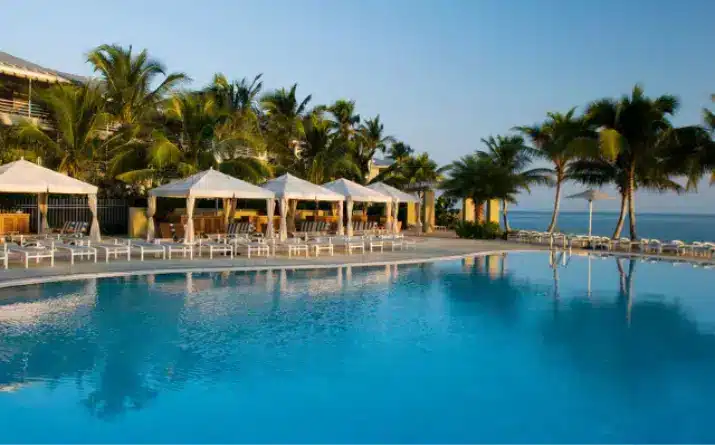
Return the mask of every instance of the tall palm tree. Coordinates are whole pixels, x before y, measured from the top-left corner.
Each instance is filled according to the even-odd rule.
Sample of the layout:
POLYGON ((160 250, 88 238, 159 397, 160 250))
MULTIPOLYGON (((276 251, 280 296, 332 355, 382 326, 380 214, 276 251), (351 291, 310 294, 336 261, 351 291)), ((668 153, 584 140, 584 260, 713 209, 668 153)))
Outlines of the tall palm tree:
POLYGON ((618 162, 625 171, 625 194, 628 200, 628 210, 631 239, 637 240, 635 202, 635 193, 638 172, 643 171, 647 164, 663 155, 664 141, 670 138, 673 128, 668 119, 677 111, 679 103, 676 97, 669 95, 663 95, 653 99, 646 96, 640 86, 636 84, 630 95, 625 95, 619 99, 603 99, 592 103, 587 107, 586 114, 589 123, 600 129, 599 134, 600 150, 606 158, 613 159, 620 158, 618 162))
MULTIPOLYGON (((156 130, 152 133, 152 142, 146 153, 145 163, 138 168, 120 174, 118 178, 127 182, 135 182, 148 179, 160 182, 166 178, 187 176, 216 165, 217 157, 216 129, 219 118, 213 99, 209 96, 192 93, 177 93, 165 102, 163 108, 165 123, 162 129, 156 130)), ((115 164, 124 161, 123 157, 134 153, 119 152, 116 157, 115 164)))
POLYGON ((168 73, 164 65, 157 60, 150 58, 146 49, 134 54, 132 46, 125 48, 118 45, 108 45, 104 44, 97 47, 88 54, 87 59, 96 72, 100 73, 105 84, 106 89, 107 109, 121 124, 134 125, 144 122, 156 113, 156 107, 174 88, 189 78, 184 73, 168 73))
MULTIPOLYGON (((447 178, 443 181, 441 187, 446 195, 454 198, 469 199, 476 203, 484 202, 489 200, 496 199, 503 201, 515 202, 519 189, 518 177, 514 176, 507 168, 497 165, 488 158, 474 153, 463 157, 449 165, 448 169, 449 173, 447 178)), ((475 205, 475 221, 479 221, 480 213, 479 207, 475 205)))
POLYGON ((72 177, 96 181, 101 174, 101 162, 105 154, 116 144, 123 146, 119 138, 106 132, 106 126, 112 116, 104 110, 105 102, 102 89, 98 84, 92 82, 78 86, 59 84, 36 93, 38 98, 48 111, 52 128, 42 127, 36 122, 25 119, 17 128, 17 134, 20 140, 35 143, 39 148, 38 152, 49 166, 72 177))
MULTIPOLYGON (((511 176, 511 182, 519 189, 530 191, 530 185, 551 184, 552 170, 545 168, 526 169, 532 161, 530 149, 525 146, 524 139, 520 136, 491 136, 482 140, 487 149, 483 151, 477 151, 477 156, 487 160, 496 166, 509 172, 511 176)), ((505 231, 510 231, 508 219, 508 203, 515 201, 506 192, 502 201, 502 212, 505 231)))
MULTIPOLYGON (((614 159, 603 156, 578 159, 569 164, 567 175, 572 180, 585 184, 600 187, 612 183, 616 188, 620 196, 620 213, 612 236, 613 240, 620 238, 626 215, 628 200, 628 172, 627 163, 623 156, 618 156, 614 159)), ((679 193, 686 191, 681 185, 669 178, 668 173, 669 169, 661 165, 641 165, 637 173, 635 185, 637 189, 644 189, 661 192, 672 191, 679 193)))
POLYGON ((347 141, 353 138, 357 131, 358 126, 360 122, 360 115, 355 113, 355 101, 351 101, 339 99, 326 109, 332 115, 331 126, 342 139, 347 141))
POLYGON ((515 127, 515 129, 531 139, 534 147, 530 152, 533 156, 550 162, 553 166, 555 190, 554 206, 551 221, 546 232, 552 233, 556 226, 559 210, 562 184, 568 179, 567 173, 570 164, 578 158, 579 150, 579 142, 582 138, 590 136, 590 131, 584 119, 575 117, 575 106, 564 114, 552 112, 547 114, 548 119, 540 125, 515 127))
POLYGON ((388 158, 393 159, 393 164, 397 164, 413 155, 414 151, 409 145, 403 142, 399 141, 393 141, 388 151, 388 158))
POLYGON ((212 97, 215 105, 216 112, 219 116, 216 131, 216 137, 218 141, 222 141, 220 153, 221 160, 229 160, 234 158, 246 148, 252 149, 256 155, 265 151, 266 147, 260 123, 260 112, 257 100, 258 95, 262 87, 261 74, 257 75, 250 83, 245 77, 240 81, 231 82, 221 74, 216 74, 212 83, 205 91, 212 97))
POLYGON ((264 83, 261 80, 262 74, 258 74, 254 78, 250 80, 244 77, 239 81, 229 81, 221 72, 214 75, 212 83, 206 90, 215 96, 216 106, 220 109, 225 109, 232 113, 239 111, 243 112, 252 111, 257 115, 259 112, 259 103, 258 99, 264 83))
POLYGON ((379 114, 374 118, 368 119, 358 128, 357 139, 354 149, 354 157, 361 171, 361 175, 360 182, 364 182, 367 178, 370 172, 370 166, 377 151, 385 152, 387 148, 387 144, 395 139, 391 136, 385 135, 384 126, 380 119, 379 114))
POLYGON ((282 88, 263 95, 261 99, 261 104, 266 114, 265 133, 266 142, 268 151, 284 163, 290 163, 294 156, 304 135, 303 120, 307 106, 311 99, 310 95, 299 101, 296 95, 297 83, 288 90, 282 88))
POLYGON ((346 149, 344 145, 337 142, 337 137, 331 130, 332 126, 330 121, 323 119, 320 113, 313 113, 304 119, 304 143, 300 156, 295 159, 291 170, 297 175, 311 182, 319 184, 333 180, 339 177, 346 177, 356 179, 360 176, 360 170, 350 153, 346 149))

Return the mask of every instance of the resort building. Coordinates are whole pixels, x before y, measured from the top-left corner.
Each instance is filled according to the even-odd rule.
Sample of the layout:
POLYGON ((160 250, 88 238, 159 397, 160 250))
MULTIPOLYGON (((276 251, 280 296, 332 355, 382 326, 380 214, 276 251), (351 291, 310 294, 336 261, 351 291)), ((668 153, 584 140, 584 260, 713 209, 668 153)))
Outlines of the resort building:
POLYGON ((36 119, 40 124, 45 123, 47 115, 43 108, 32 101, 33 91, 46 88, 53 84, 62 83, 84 82, 87 78, 47 68, 4 52, 0 51, 0 124, 7 125, 14 125, 22 119, 36 119))

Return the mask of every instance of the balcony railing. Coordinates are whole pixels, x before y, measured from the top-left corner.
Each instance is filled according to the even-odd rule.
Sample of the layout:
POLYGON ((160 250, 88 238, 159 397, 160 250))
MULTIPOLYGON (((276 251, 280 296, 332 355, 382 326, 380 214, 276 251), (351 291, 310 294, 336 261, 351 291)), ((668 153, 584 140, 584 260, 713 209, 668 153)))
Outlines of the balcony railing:
POLYGON ((25 101, 21 101, 4 99, 0 99, 0 113, 5 113, 14 117, 32 118, 37 119, 43 122, 47 122, 49 115, 43 108, 38 105, 29 103, 25 101))

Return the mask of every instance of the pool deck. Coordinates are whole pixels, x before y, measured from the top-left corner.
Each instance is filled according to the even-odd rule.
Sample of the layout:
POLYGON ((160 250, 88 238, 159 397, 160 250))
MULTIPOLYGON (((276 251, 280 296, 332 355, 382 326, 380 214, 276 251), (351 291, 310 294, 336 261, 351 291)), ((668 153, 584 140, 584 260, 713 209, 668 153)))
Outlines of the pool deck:
POLYGON ((332 267, 342 265, 366 266, 371 265, 383 265, 387 263, 416 263, 428 261, 453 259, 471 255, 514 250, 541 250, 545 247, 501 241, 484 241, 430 237, 417 238, 415 249, 390 251, 348 255, 336 252, 334 256, 322 255, 318 257, 288 257, 283 255, 272 257, 253 257, 249 259, 244 256, 237 256, 233 260, 222 257, 211 259, 206 257, 190 259, 176 258, 169 260, 156 259, 148 254, 143 262, 133 255, 131 262, 124 259, 111 260, 106 264, 102 256, 97 263, 77 259, 74 265, 58 254, 54 267, 50 267, 46 260, 37 265, 30 262, 30 268, 26 269, 16 260, 10 262, 10 268, 0 272, 0 287, 5 287, 54 281, 116 276, 156 274, 183 272, 210 272, 214 271, 263 269, 332 267))
MULTIPOLYGON (((97 263, 76 259, 74 266, 61 254, 56 255, 55 267, 50 267, 47 260, 35 264, 31 261, 27 270, 17 260, 11 261, 9 270, 0 270, 0 288, 57 281, 136 275, 196 272, 237 271, 276 269, 297 269, 337 267, 342 265, 363 266, 373 266, 389 264, 406 264, 455 259, 476 255, 482 255, 512 251, 540 251, 549 250, 547 245, 534 245, 496 240, 474 240, 458 239, 448 233, 439 233, 434 235, 415 238, 417 242, 414 249, 390 251, 348 255, 341 252, 332 256, 326 255, 306 257, 300 256, 288 257, 284 255, 268 257, 252 257, 238 256, 233 259, 223 257, 186 259, 176 258, 169 260, 156 259, 149 254, 142 263, 134 253, 131 261, 120 259, 105 262, 103 256, 97 263)), ((628 257, 644 257, 655 260, 714 264, 712 259, 622 252, 603 252, 604 254, 628 257)), ((573 253, 582 255, 595 252, 574 248, 573 253)))

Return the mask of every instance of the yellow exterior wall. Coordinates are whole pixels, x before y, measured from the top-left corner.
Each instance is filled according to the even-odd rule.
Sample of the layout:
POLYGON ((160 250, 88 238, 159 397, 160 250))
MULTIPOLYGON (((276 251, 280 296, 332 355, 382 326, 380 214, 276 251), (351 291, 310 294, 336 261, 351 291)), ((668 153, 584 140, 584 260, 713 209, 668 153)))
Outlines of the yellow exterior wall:
POLYGON ((491 200, 487 203, 486 210, 487 220, 490 222, 499 223, 500 205, 498 200, 491 200))
POLYGON ((147 209, 142 207, 129 207, 128 236, 134 238, 143 238, 146 236, 148 220, 146 213, 147 209))
POLYGON ((411 226, 417 224, 416 204, 414 203, 407 203, 407 224, 411 226))

